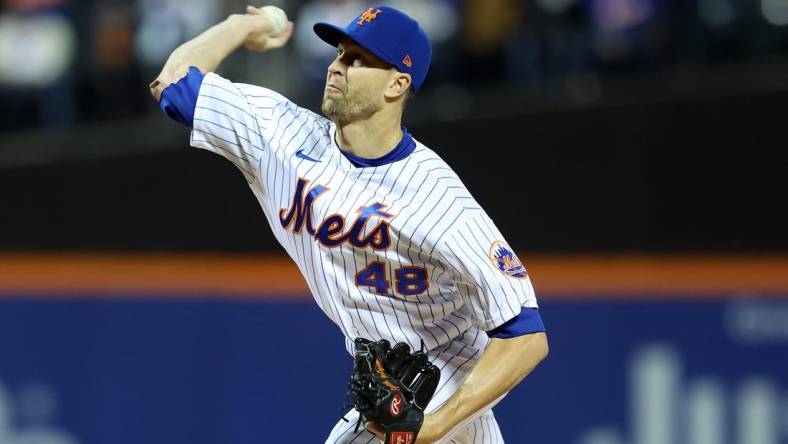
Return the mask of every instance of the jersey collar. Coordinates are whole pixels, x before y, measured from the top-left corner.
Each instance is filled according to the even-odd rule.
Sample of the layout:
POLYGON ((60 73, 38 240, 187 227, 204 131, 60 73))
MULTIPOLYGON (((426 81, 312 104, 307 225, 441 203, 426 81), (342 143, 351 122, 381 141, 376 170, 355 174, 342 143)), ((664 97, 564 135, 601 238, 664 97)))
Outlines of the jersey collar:
POLYGON ((399 144, 382 157, 372 159, 360 157, 343 150, 337 146, 340 151, 350 162, 354 167, 377 167, 398 161, 403 159, 410 155, 416 148, 416 143, 405 127, 402 127, 403 136, 399 144))

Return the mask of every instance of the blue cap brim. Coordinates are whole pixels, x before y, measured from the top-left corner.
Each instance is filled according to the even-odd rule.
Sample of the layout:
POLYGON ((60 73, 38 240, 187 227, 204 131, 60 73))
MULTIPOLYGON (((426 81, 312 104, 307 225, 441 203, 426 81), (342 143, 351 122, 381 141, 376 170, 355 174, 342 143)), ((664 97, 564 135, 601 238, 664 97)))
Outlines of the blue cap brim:
POLYGON ((346 37, 352 39, 343 28, 330 24, 321 22, 313 25, 313 29, 317 36, 327 43, 335 47, 337 46, 342 37, 346 37))
POLYGON ((330 24, 321 22, 313 25, 314 32, 324 41, 332 46, 336 47, 343 36, 363 47, 376 56, 385 63, 396 67, 396 63, 389 58, 386 54, 373 45, 364 41, 364 40, 352 36, 343 28, 330 24))

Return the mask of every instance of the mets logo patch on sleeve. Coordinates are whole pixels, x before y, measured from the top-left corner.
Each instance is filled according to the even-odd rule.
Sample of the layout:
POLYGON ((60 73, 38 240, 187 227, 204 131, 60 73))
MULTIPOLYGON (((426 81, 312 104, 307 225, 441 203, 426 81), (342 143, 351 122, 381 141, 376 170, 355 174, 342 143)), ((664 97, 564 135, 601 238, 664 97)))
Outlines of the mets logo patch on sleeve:
POLYGON ((523 264, 508 245, 502 241, 495 241, 491 246, 489 252, 489 257, 495 267, 500 271, 506 275, 515 278, 523 278, 527 277, 527 272, 523 264))

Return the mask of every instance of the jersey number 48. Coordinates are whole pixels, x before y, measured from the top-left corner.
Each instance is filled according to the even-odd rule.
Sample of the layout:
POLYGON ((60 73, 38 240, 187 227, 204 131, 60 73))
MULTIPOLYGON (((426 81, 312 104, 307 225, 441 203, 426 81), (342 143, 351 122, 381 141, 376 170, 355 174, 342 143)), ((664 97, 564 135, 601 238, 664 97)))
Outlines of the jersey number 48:
MULTIPOLYGON (((406 296, 418 295, 429 289, 427 271, 424 267, 414 266, 404 266, 399 268, 395 269, 395 289, 397 293, 406 296)), ((387 294, 391 285, 386 278, 388 276, 385 262, 373 261, 368 266, 357 273, 355 279, 357 286, 373 287, 376 293, 381 294, 387 294)))

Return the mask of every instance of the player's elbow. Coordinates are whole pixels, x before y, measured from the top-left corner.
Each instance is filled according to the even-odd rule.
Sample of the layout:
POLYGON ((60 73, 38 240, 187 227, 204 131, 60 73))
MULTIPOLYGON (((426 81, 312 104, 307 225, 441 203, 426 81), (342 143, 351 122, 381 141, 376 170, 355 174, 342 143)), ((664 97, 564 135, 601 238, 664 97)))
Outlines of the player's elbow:
MULTIPOLYGON (((149 84, 149 91, 155 100, 161 101, 161 97, 164 90, 171 85, 176 83, 188 75, 190 69, 190 65, 181 63, 175 63, 169 59, 161 71, 161 72, 154 81, 149 84)), ((200 76, 200 81, 201 83, 202 76, 200 76)))
POLYGON ((179 69, 178 73, 181 77, 176 77, 166 66, 165 68, 154 81, 149 84, 149 91, 150 93, 156 101, 161 101, 161 97, 164 90, 169 86, 176 82, 176 79, 182 78, 188 71, 188 69, 179 69))
POLYGON ((152 96, 157 102, 160 101, 161 94, 163 90, 162 84, 160 80, 157 79, 155 80, 149 84, 149 91, 152 96))

